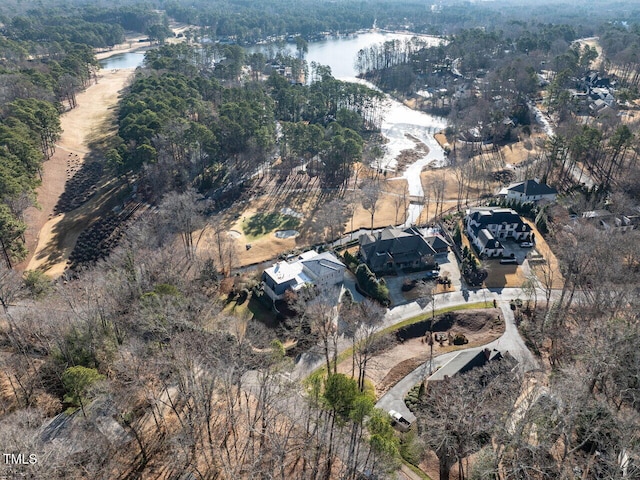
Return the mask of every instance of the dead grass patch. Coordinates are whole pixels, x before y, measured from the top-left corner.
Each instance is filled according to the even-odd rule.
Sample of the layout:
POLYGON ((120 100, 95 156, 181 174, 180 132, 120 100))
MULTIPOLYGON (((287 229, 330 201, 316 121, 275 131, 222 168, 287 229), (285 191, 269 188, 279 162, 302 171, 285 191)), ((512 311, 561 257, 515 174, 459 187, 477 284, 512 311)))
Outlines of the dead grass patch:
MULTIPOLYGON (((99 204, 108 204, 107 200, 93 198, 87 205, 65 215, 54 217, 54 209, 65 189, 69 170, 77 170, 84 162, 89 152, 89 143, 106 133, 105 124, 109 124, 113 114, 113 107, 117 104, 119 92, 125 85, 131 73, 130 69, 101 73, 98 83, 91 86, 77 96, 78 107, 60 116, 63 132, 53 156, 43 164, 42 184, 37 190, 37 198, 40 208, 30 207, 25 213, 25 220, 27 224, 26 245, 31 254, 19 267, 28 270, 39 268, 46 270, 47 275, 55 277, 63 273, 68 258, 80 232, 94 221, 102 211, 99 204), (59 246, 63 251, 56 251, 59 246)), ((108 195, 112 194, 107 187, 103 193, 108 195)))

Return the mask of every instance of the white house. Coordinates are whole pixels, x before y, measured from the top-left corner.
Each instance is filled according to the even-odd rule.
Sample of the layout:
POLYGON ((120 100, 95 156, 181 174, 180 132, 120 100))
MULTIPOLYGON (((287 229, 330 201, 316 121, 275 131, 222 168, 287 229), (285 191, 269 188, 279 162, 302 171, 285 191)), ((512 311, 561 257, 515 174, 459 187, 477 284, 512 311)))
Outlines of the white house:
POLYGON ((287 290, 297 291, 306 286, 313 285, 320 287, 328 287, 342 283, 346 266, 328 251, 320 254, 312 250, 299 255, 294 261, 280 261, 264 271, 262 277, 262 284, 264 292, 274 301, 282 299, 287 290))
POLYGON ((527 223, 523 222, 521 218, 514 210, 503 208, 475 208, 468 211, 465 220, 466 232, 471 242, 476 248, 481 256, 494 257, 501 256, 504 248, 501 242, 507 239, 512 239, 518 241, 533 241, 533 230, 527 223))
POLYGON ((503 196, 508 200, 513 200, 519 203, 546 201, 554 202, 557 195, 557 190, 542 183, 535 179, 533 180, 528 180, 511 184, 499 192, 499 196, 503 196))
POLYGON ((498 257, 502 255, 504 250, 503 246, 493 235, 488 229, 484 228, 479 230, 475 236, 470 238, 481 256, 492 257, 498 257))

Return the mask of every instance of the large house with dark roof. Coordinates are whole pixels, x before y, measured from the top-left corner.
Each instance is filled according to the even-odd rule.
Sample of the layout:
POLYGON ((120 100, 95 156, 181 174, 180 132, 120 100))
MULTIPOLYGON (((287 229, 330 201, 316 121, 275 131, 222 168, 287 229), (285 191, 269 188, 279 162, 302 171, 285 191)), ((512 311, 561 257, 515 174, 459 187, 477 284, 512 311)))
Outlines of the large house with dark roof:
POLYGON ((557 194, 557 190, 542 183, 535 179, 511 184, 500 191, 499 196, 503 196, 507 200, 512 200, 521 203, 547 201, 551 202, 555 201, 557 194))
POLYGON ((440 255, 447 255, 451 246, 440 234, 437 234, 425 237, 426 240, 432 248, 436 253, 436 258, 440 255))
POLYGON ((312 250, 299 255, 294 261, 280 261, 264 271, 262 277, 262 286, 264 291, 274 302, 283 299, 286 291, 290 290, 295 292, 307 286, 313 285, 324 288, 339 284, 343 281, 346 266, 329 252, 319 253, 312 250))
POLYGON ((385 273, 405 269, 417 269, 424 268, 435 263, 435 258, 440 254, 448 250, 449 245, 444 239, 432 237, 426 238, 416 229, 408 228, 403 230, 395 227, 388 227, 373 235, 366 234, 360 235, 360 256, 374 273, 385 273))
POLYGON ((465 218, 466 232, 471 242, 476 248, 480 256, 491 257, 498 257, 502 255, 504 248, 501 242, 507 239, 512 239, 518 241, 533 241, 533 234, 531 226, 524 222, 514 210, 503 208, 475 208, 469 210, 465 218))

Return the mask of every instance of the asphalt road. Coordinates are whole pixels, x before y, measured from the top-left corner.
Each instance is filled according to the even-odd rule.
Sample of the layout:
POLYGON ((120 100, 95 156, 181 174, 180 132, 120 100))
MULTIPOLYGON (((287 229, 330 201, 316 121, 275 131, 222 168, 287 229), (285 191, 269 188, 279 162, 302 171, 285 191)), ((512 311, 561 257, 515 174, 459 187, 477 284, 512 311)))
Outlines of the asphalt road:
MULTIPOLYGON (((485 345, 471 348, 466 350, 477 351, 487 348, 491 350, 496 349, 503 353, 509 352, 512 356, 518 360, 520 366, 526 371, 538 368, 538 364, 533 354, 529 351, 519 333, 515 322, 514 313, 510 308, 509 301, 503 297, 491 292, 487 295, 488 299, 496 299, 502 311, 502 317, 505 322, 505 332, 500 338, 485 345)), ((388 411, 392 409, 397 411, 411 422, 415 421, 415 417, 405 405, 404 399, 410 389, 429 376, 431 372, 435 371, 457 355, 462 350, 458 350, 438 356, 433 359, 433 365, 430 370, 428 361, 417 368, 399 382, 377 401, 376 407, 388 411)))
MULTIPOLYGON (((518 298, 527 299, 521 288, 505 288, 503 289, 491 289, 465 290, 445 293, 437 295, 435 301, 435 310, 464 304, 495 300, 500 303, 506 323, 506 327, 504 335, 489 345, 503 351, 509 351, 515 358, 524 362, 525 368, 535 368, 535 359, 526 347, 516 328, 512 313, 509 307, 509 301, 518 298)), ((391 308, 387 312, 382 323, 378 328, 378 332, 405 320, 430 311, 430 304, 423 309, 416 302, 412 302, 391 308)), ((292 378, 299 379, 305 378, 314 371, 322 366, 324 361, 319 349, 313 349, 298 358, 292 374, 292 378)), ((351 346, 350 340, 342 335, 338 342, 338 351, 342 352, 351 346)), ((539 289, 538 298, 544 298, 544 291, 539 289)))

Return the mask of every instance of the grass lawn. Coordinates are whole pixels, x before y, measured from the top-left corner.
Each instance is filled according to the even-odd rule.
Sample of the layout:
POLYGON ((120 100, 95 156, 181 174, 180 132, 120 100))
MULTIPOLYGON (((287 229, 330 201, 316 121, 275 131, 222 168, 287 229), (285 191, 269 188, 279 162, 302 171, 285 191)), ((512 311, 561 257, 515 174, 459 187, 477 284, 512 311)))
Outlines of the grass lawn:
POLYGON ((231 301, 223 308, 222 312, 229 315, 234 315, 240 318, 245 317, 257 320, 269 327, 275 326, 277 323, 276 315, 270 310, 258 299, 250 295, 249 298, 239 305, 236 300, 231 301))
POLYGON ((242 222, 242 229, 248 241, 254 241, 275 230, 289 230, 297 228, 300 223, 299 219, 289 215, 285 215, 277 212, 272 212, 268 213, 257 213, 242 222))
MULTIPOLYGON (((434 311, 434 317, 450 312, 465 310, 488 308, 493 308, 493 301, 488 301, 484 302, 468 303, 438 309, 434 311)), ((384 334, 391 333, 405 327, 422 321, 431 319, 432 313, 431 311, 425 312, 388 327, 377 334, 384 334)))
POLYGON ((419 468, 413 465, 405 460, 402 460, 403 464, 422 479, 425 480, 433 480, 426 473, 419 468))

